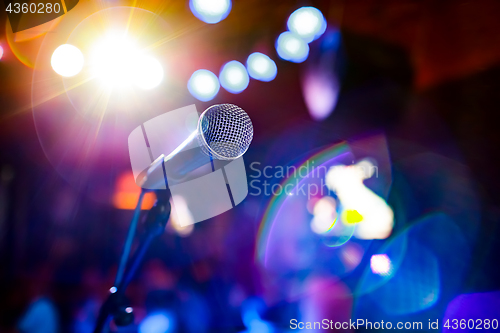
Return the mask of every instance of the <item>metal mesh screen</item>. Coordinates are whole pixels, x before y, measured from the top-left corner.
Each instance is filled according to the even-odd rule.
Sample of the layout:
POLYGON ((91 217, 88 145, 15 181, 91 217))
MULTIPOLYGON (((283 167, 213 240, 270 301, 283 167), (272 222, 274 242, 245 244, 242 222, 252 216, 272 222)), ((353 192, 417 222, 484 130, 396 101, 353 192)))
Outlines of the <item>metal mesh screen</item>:
POLYGON ((230 160, 235 159, 243 155, 249 147, 253 137, 253 127, 250 119, 244 110, 235 105, 229 104, 220 104, 209 107, 200 117, 198 127, 200 145, 205 152, 220 160, 230 160))

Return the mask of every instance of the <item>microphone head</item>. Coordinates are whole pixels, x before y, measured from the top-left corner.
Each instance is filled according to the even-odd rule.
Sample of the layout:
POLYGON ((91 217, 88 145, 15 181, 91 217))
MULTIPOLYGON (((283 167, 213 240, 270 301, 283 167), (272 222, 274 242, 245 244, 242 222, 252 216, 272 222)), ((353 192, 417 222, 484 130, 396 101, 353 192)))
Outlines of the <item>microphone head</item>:
POLYGON ((233 160, 243 155, 247 150, 253 138, 253 126, 249 117, 245 111, 236 105, 230 104, 218 104, 210 107, 200 116, 198 124, 198 137, 201 148, 207 154, 216 159, 223 160, 233 160))

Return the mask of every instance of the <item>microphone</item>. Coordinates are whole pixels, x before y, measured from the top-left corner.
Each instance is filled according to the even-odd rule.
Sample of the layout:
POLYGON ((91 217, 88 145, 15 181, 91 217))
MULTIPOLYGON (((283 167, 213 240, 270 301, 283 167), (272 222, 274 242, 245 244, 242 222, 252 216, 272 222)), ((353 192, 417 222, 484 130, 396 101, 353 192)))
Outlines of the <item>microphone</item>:
POLYGON ((199 118, 197 128, 178 146, 168 155, 162 154, 145 169, 138 177, 137 182, 141 187, 149 189, 162 188, 158 185, 172 185, 184 182, 188 179, 198 178, 207 172, 207 168, 202 168, 210 163, 212 172, 221 167, 242 156, 247 150, 253 138, 253 126, 249 116, 244 110, 234 104, 219 104, 212 106, 205 110, 199 118), (199 146, 188 150, 184 149, 196 139, 199 146))

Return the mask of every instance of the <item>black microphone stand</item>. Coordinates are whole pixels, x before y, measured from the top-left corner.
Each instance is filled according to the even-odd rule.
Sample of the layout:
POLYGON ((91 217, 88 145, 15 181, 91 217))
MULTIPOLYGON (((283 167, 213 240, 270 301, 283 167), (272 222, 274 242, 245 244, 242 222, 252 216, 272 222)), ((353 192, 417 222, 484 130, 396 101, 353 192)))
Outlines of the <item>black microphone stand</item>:
POLYGON ((93 333, 101 333, 106 324, 108 324, 110 319, 114 319, 116 325, 121 326, 126 326, 131 324, 134 319, 133 311, 132 307, 128 306, 128 301, 125 295, 125 292, 141 263, 146 252, 154 238, 155 238, 163 233, 169 218, 171 211, 170 199, 171 195, 170 191, 167 187, 167 190, 156 190, 157 201, 148 213, 145 223, 146 227, 146 234, 137 249, 129 269, 125 273, 125 268, 134 236, 141 209, 142 200, 146 190, 142 190, 132 221, 130 225, 119 268, 116 275, 115 284, 110 290, 110 293, 100 309, 96 324, 93 333))

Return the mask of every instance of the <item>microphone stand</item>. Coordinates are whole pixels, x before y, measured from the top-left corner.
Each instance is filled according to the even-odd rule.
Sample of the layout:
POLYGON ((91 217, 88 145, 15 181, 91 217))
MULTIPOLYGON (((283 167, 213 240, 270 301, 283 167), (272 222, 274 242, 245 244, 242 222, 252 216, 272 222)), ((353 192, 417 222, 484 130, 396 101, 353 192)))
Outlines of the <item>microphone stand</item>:
POLYGON ((110 319, 114 319, 117 326, 126 326, 132 323, 134 319, 133 311, 132 307, 128 306, 128 301, 125 295, 125 292, 141 263, 146 252, 154 238, 162 234, 168 221, 171 210, 170 200, 171 194, 169 189, 165 190, 156 190, 157 200, 155 204, 148 213, 145 223, 146 227, 146 233, 139 246, 127 271, 125 272, 126 265, 139 218, 145 190, 142 190, 128 232, 127 237, 116 276, 114 286, 109 289, 110 293, 100 309, 96 324, 93 333, 101 333, 110 319))

